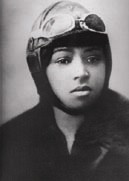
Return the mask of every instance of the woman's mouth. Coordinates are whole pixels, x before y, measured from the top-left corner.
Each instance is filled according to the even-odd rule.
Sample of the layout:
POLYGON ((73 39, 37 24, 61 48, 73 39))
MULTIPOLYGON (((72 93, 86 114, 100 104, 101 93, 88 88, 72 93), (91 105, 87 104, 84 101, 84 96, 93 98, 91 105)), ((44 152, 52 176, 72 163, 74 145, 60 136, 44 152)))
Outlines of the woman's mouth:
POLYGON ((72 93, 75 95, 80 96, 84 96, 89 95, 90 91, 91 93, 91 88, 87 86, 79 86, 77 87, 71 91, 69 92, 72 93))

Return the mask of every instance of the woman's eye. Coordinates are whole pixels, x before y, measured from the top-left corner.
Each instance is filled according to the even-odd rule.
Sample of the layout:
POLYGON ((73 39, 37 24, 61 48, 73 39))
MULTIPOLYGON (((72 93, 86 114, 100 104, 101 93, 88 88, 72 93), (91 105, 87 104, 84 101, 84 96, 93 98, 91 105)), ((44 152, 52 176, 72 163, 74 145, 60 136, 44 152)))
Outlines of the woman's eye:
POLYGON ((56 62, 56 63, 61 64, 68 64, 72 61, 68 58, 59 58, 56 62))
POLYGON ((102 59, 100 57, 96 56, 91 56, 87 58, 87 63, 89 64, 93 64, 97 63, 102 59))

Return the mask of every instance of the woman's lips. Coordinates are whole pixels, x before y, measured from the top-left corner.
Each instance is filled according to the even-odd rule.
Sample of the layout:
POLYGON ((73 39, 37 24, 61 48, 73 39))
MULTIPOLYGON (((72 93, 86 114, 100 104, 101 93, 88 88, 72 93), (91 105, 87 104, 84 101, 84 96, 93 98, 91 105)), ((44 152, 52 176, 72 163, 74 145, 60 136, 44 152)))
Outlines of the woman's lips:
POLYGON ((79 86, 77 87, 71 91, 69 92, 73 93, 72 92, 85 91, 91 91, 91 88, 87 86, 79 86))
POLYGON ((91 88, 87 86, 79 86, 77 87, 70 92, 73 93, 75 95, 80 96, 84 96, 89 94, 91 90, 91 88))

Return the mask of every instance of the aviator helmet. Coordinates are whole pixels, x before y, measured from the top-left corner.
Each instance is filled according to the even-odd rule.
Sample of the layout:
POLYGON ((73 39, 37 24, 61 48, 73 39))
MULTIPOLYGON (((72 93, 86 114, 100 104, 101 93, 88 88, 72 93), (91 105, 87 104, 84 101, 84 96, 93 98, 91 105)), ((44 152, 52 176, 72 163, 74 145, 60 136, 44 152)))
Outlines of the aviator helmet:
POLYGON ((81 44, 92 44, 103 45, 106 57, 106 70, 105 87, 108 87, 108 84, 111 71, 111 53, 108 36, 103 20, 97 15, 91 13, 81 5, 75 2, 67 1, 60 1, 53 4, 47 8, 42 12, 34 23, 30 35, 28 42, 26 54, 27 56, 27 61, 30 71, 35 82, 37 87, 38 92, 40 96, 43 94, 43 90, 46 85, 44 85, 46 80, 45 76, 44 71, 46 67, 43 65, 47 65, 49 63, 50 55, 51 55, 50 50, 55 46, 59 46, 64 43, 68 44, 73 44, 73 42, 81 44), (72 37, 76 41, 68 41, 71 39, 68 37, 72 37), (44 79, 44 84, 43 82, 44 79))

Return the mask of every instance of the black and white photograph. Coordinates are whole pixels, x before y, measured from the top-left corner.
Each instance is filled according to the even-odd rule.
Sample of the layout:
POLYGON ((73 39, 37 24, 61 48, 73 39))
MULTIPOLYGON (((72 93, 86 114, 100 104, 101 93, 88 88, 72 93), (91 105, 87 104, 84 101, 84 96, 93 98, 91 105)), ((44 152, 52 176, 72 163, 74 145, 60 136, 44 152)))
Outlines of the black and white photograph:
POLYGON ((4 181, 129 181, 129 59, 129 0, 64 0, 60 1, 56 0, 25 0, 21 1, 17 0, 2 0, 1 5, 1 38, 1 83, 0 98, 1 102, 0 131, 0 180, 4 181))

